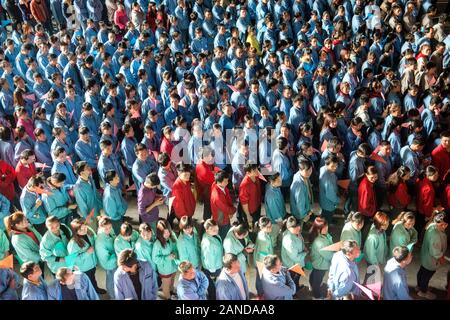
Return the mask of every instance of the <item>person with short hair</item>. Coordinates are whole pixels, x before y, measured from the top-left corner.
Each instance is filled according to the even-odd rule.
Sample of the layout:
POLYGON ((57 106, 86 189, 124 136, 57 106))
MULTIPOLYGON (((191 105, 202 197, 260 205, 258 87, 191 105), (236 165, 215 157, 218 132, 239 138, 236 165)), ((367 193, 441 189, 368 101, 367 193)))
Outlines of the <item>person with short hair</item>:
POLYGON ((264 298, 267 300, 292 300, 293 296, 296 292, 296 286, 287 268, 282 266, 281 260, 278 256, 273 254, 270 254, 263 258, 264 268, 261 277, 261 281, 264 294, 264 298))
POLYGON ((158 220, 159 216, 159 206, 163 205, 165 198, 159 188, 160 180, 155 171, 147 175, 143 183, 138 191, 137 200, 137 207, 139 215, 139 220, 142 222, 147 223, 151 226, 154 233, 156 234, 156 224, 158 220))
POLYGON ((65 267, 60 267, 56 273, 56 280, 48 285, 48 299, 61 301, 70 300, 99 300, 99 297, 91 281, 87 275, 80 271, 73 271, 69 268, 65 267))
POLYGON ((409 290, 407 280, 407 274, 405 269, 412 261, 412 253, 407 247, 403 246, 398 246, 393 249, 392 253, 393 257, 388 260, 384 270, 383 284, 382 291, 382 295, 384 300, 413 300, 409 293, 409 290))
POLYGON ((211 188, 210 199, 212 215, 212 219, 216 222, 219 227, 219 234, 222 240, 225 238, 230 228, 230 221, 231 217, 235 214, 236 208, 234 207, 232 198, 228 187, 229 181, 229 174, 225 171, 222 170, 215 173, 215 182, 213 182, 211 188))
POLYGON ((333 255, 329 272, 328 285, 328 292, 331 297, 337 300, 353 300, 359 295, 360 291, 354 282, 359 283, 359 271, 357 265, 354 261, 360 254, 360 250, 359 246, 355 240, 343 240, 341 250, 337 252, 333 255))
POLYGON ((239 187, 239 205, 238 210, 239 214, 238 219, 242 222, 246 223, 250 226, 253 226, 259 219, 261 212, 261 182, 259 177, 259 173, 257 164, 253 164, 248 161, 244 166, 245 175, 239 187))
POLYGON ((195 267, 191 262, 187 261, 183 261, 179 264, 178 269, 181 273, 177 285, 177 295, 179 300, 206 300, 208 291, 209 281, 203 272, 195 268, 195 267))
POLYGON ((114 275, 115 300, 156 300, 158 289, 156 272, 148 262, 138 260, 135 252, 131 249, 125 249, 118 255, 118 268, 114 275))
POLYGON ((226 253, 223 257, 223 267, 221 272, 216 281, 216 300, 249 300, 249 290, 246 278, 241 268, 241 265, 238 258, 235 254, 230 253, 226 253))
MULTIPOLYGON (((196 200, 192 191, 191 186, 190 180, 191 174, 191 166, 187 164, 180 163, 177 165, 178 177, 174 183, 172 187, 172 197, 175 197, 172 204, 173 214, 169 221, 173 223, 174 218, 180 219, 184 216, 193 216, 195 210, 196 204, 196 200)), ((171 211, 169 217, 172 213, 171 211)))
POLYGON ((42 271, 40 267, 36 262, 29 261, 22 264, 20 268, 20 273, 24 279, 23 282, 22 294, 21 299, 24 300, 48 300, 48 287, 45 281, 42 276, 42 271))
POLYGON ((36 229, 39 233, 44 234, 46 230, 45 225, 45 220, 47 217, 47 213, 43 204, 42 196, 37 192, 44 189, 44 182, 42 176, 32 176, 29 180, 25 187, 24 187, 20 196, 20 206, 29 221, 36 229))
POLYGON ((119 187, 120 181, 119 175, 114 171, 111 170, 106 172, 105 177, 105 181, 106 185, 104 189, 103 196, 103 207, 106 215, 111 218, 113 225, 114 232, 118 235, 120 227, 123 222, 124 218, 128 208, 128 204, 122 195, 122 191, 119 187))

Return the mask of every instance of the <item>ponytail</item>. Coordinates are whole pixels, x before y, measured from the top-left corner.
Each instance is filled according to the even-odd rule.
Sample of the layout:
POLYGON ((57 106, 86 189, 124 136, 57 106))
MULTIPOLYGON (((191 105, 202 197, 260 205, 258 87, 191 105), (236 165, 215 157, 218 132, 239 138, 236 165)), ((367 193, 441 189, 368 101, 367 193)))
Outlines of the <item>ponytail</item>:
POLYGON ((290 228, 294 228, 298 226, 298 220, 293 216, 291 216, 289 217, 283 221, 282 231, 284 232, 285 231, 290 228))
POLYGON ((346 224, 348 222, 354 223, 352 222, 355 222, 359 224, 363 222, 364 221, 364 217, 363 216, 360 212, 356 211, 351 211, 353 212, 350 212, 346 220, 346 224))
POLYGON ((16 228, 17 225, 21 223, 25 219, 25 215, 22 212, 18 211, 4 218, 4 222, 6 230, 9 236, 11 236, 12 231, 18 231, 16 228))
POLYGON ((409 220, 415 220, 415 216, 413 212, 409 211, 402 211, 397 217, 397 218, 392 221, 393 226, 399 222, 400 222, 404 224, 405 223, 409 220))
POLYGON ((438 172, 437 168, 431 165, 429 165, 426 169, 421 171, 418 176, 420 180, 422 180, 426 177, 430 177, 438 173, 438 172))

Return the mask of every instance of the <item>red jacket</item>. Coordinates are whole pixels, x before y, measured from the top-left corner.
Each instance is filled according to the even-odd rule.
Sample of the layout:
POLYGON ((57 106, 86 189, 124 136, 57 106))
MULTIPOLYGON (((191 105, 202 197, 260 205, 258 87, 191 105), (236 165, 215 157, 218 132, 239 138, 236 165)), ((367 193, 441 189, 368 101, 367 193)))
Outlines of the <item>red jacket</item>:
POLYGON ((368 180, 365 175, 358 188, 359 207, 358 210, 364 215, 372 218, 375 214, 377 209, 376 204, 376 196, 374 190, 374 185, 368 180))
POLYGON ((450 168, 450 154, 441 144, 435 148, 431 153, 432 157, 432 164, 437 167, 439 173, 439 177, 442 181, 450 168))
POLYGON ((214 181, 211 188, 211 197, 210 197, 212 216, 213 220, 217 222, 219 226, 228 225, 230 222, 230 217, 236 212, 236 208, 233 205, 232 197, 228 188, 225 188, 224 193, 220 188, 214 181))
POLYGON ((418 212, 423 215, 427 217, 431 217, 432 216, 435 199, 435 191, 432 183, 426 176, 423 180, 418 179, 416 183, 416 192, 417 190, 416 199, 416 207, 418 212))
POLYGON ((16 171, 18 183, 21 189, 22 188, 23 189, 25 187, 29 180, 32 176, 37 174, 36 168, 34 163, 30 164, 28 167, 24 165, 21 161, 19 161, 16 167, 16 171))
POLYGON ((245 175, 240 185, 239 192, 239 198, 241 205, 248 204, 248 207, 251 214, 255 213, 259 209, 261 205, 261 184, 259 178, 255 178, 254 183, 248 175, 245 175))
POLYGON ((402 180, 397 187, 395 193, 388 192, 388 203, 395 208, 399 209, 403 209, 406 208, 411 201, 411 197, 408 193, 408 189, 406 183, 402 180))
POLYGON ((441 200, 442 205, 448 214, 450 211, 450 185, 447 185, 442 193, 441 200))
POLYGON ((161 143, 160 148, 160 152, 163 153, 163 152, 166 153, 171 157, 171 154, 174 147, 173 143, 169 141, 166 137, 163 137, 161 143))
POLYGON ((172 197, 176 197, 173 201, 173 208, 176 216, 179 220, 183 216, 193 216, 194 212, 195 212, 196 202, 195 198, 192 192, 190 183, 185 183, 179 178, 177 178, 174 183, 172 189, 172 197))
POLYGON ((14 182, 16 178, 16 173, 13 167, 4 161, 0 159, 0 193, 4 195, 8 200, 13 201, 15 193, 14 182), (3 174, 5 176, 3 180, 2 178, 3 174))
POLYGON ((214 165, 210 165, 201 160, 196 166, 196 173, 197 189, 198 195, 202 197, 203 201, 209 201, 210 195, 211 187, 215 180, 214 177, 215 168, 214 165))

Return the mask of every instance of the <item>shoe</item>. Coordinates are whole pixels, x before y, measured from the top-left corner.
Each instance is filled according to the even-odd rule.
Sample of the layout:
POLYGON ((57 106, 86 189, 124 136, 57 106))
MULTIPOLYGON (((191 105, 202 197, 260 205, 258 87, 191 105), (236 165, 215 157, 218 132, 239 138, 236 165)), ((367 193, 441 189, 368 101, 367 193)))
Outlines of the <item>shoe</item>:
POLYGON ((98 288, 96 290, 97 294, 102 294, 102 295, 107 293, 108 292, 104 289, 98 288))
POLYGON ((430 291, 425 292, 425 293, 421 291, 420 291, 416 294, 420 297, 424 298, 428 300, 434 300, 436 299, 436 295, 434 294, 430 291))

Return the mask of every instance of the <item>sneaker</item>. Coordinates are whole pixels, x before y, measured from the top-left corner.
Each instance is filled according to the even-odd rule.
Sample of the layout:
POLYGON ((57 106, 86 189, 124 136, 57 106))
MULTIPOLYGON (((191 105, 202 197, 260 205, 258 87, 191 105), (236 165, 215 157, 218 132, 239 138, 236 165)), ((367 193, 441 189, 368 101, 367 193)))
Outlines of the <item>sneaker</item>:
POLYGON ((425 293, 421 291, 420 291, 416 294, 420 297, 430 300, 434 300, 436 299, 436 295, 434 294, 430 291, 425 292, 425 293))

